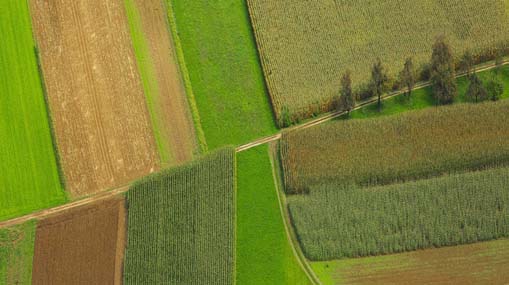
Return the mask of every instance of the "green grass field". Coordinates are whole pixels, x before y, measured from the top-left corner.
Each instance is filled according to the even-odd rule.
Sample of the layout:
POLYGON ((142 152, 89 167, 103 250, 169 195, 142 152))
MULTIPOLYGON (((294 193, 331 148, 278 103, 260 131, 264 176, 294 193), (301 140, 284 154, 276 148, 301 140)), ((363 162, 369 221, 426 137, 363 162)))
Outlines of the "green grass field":
POLYGON ((311 260, 326 260, 394 253, 426 248, 462 244, 495 239, 509 236, 509 192, 506 187, 509 183, 509 167, 489 170, 444 176, 436 178, 385 186, 363 188, 353 185, 343 184, 340 180, 334 184, 311 187, 309 195, 295 195, 288 198, 290 211, 304 252, 311 260))
POLYGON ((223 0, 211 2, 206 0, 184 1, 168 0, 177 31, 176 42, 179 47, 182 70, 187 71, 186 90, 192 102, 193 98, 197 107, 194 111, 195 124, 198 117, 204 132, 208 149, 214 149, 227 145, 239 145, 260 137, 274 133, 276 129, 254 41, 245 2, 233 0, 223 0))
POLYGON ((161 172, 143 179, 132 186, 127 194, 128 212, 128 237, 125 255, 124 276, 124 284, 232 284, 235 278, 235 154, 233 149, 223 149, 190 164, 161 172))
POLYGON ((395 285, 420 284, 505 284, 509 277, 507 269, 509 265, 509 239, 458 246, 383 256, 310 263, 314 271, 319 277, 323 285, 355 284, 372 285, 395 285))
POLYGON ((509 42, 509 17, 507 11, 509 0, 449 0, 407 1, 397 0, 375 1, 294 1, 248 0, 253 24, 270 93, 273 99, 275 112, 280 116, 284 107, 288 108, 289 113, 300 119, 310 118, 313 113, 328 111, 333 108, 331 102, 339 93, 341 76, 348 70, 352 71, 353 86, 363 85, 369 80, 371 68, 378 56, 386 66, 390 75, 395 78, 403 67, 406 58, 412 56, 417 69, 422 67, 431 57, 432 46, 437 36, 444 34, 451 44, 455 56, 459 58, 467 48, 475 54, 492 54, 495 49, 509 42))
POLYGON ((36 223, 35 221, 31 221, 24 224, 8 228, 0 229, 0 284, 31 284, 32 270, 32 263, 34 252, 35 229, 36 223))
POLYGON ((0 33, 2 37, 2 45, 0 45, 0 106, 0 176, 0 220, 7 219, 39 209, 56 205, 64 202, 66 197, 60 182, 43 91, 39 76, 29 13, 26 1, 5 0, 0 11, 0 33))
POLYGON ((309 280, 297 262, 286 234, 279 205, 267 146, 260 146, 237 155, 237 262, 237 275, 236 279, 238 284, 310 284, 309 280))
MULTIPOLYGON (((414 91, 409 99, 402 95, 397 96, 383 101, 382 106, 382 111, 379 113, 377 104, 368 105, 358 110, 353 111, 348 118, 353 119, 364 119, 398 114, 403 112, 422 109, 437 106, 433 98, 431 87, 427 87, 414 91)), ((504 85, 504 92, 500 99, 505 99, 509 98, 509 66, 505 65, 500 73, 496 74, 495 70, 490 70, 477 73, 481 79, 485 81, 494 76, 498 76, 501 81, 504 85)), ((465 103, 465 94, 469 84, 467 77, 462 77, 457 79, 458 85, 458 96, 455 101, 455 103, 465 103)), ((340 118, 343 119, 347 119, 347 115, 340 118)))
POLYGON ((140 16, 133 0, 124 0, 125 9, 128 19, 134 49, 141 80, 142 80, 143 88, 153 127, 153 131, 161 161, 165 165, 169 164, 172 160, 169 141, 163 140, 160 129, 163 124, 159 121, 159 117, 156 112, 159 93, 159 89, 152 60, 146 40, 143 33, 140 16))

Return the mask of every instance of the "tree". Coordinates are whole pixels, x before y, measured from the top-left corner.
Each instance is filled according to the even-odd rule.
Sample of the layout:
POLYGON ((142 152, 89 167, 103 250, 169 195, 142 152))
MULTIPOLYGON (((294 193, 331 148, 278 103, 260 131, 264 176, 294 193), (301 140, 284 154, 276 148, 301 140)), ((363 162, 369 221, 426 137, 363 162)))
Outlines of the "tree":
POLYGON ((355 105, 355 101, 354 94, 352 88, 351 74, 348 70, 343 76, 341 80, 341 88, 339 102, 338 107, 338 111, 347 111, 348 115, 355 105))
POLYGON ((433 46, 433 51, 431 61, 431 80, 434 97, 438 104, 448 104, 452 103, 457 95, 457 85, 455 75, 454 59, 450 47, 443 36, 437 38, 437 39, 433 46))
POLYGON ((372 68, 371 75, 372 75, 371 82, 371 86, 373 95, 378 97, 378 110, 380 113, 381 109, 381 97, 383 93, 385 84, 388 82, 388 76, 385 71, 385 68, 382 63, 380 59, 381 58, 378 58, 372 68))
POLYGON ((487 82, 486 89, 490 100, 495 101, 499 100, 504 91, 504 87, 503 84, 497 76, 494 76, 487 82))
POLYGON ((468 78, 470 76, 474 67, 474 60, 473 56, 470 51, 471 50, 466 50, 462 58, 460 63, 460 67, 462 71, 466 72, 468 78))
POLYGON ((502 67, 503 63, 503 48, 501 48, 497 50, 496 55, 495 62, 496 68, 495 70, 497 74, 501 72, 502 67))
POLYGON ((415 86, 415 85, 417 74, 413 64, 413 59, 411 58, 407 58, 405 62, 403 70, 400 73, 400 78, 401 82, 406 88, 406 94, 407 98, 410 98, 412 92, 415 86))
POLYGON ((466 93, 467 100, 468 99, 473 102, 478 102, 486 100, 488 97, 488 93, 482 82, 476 73, 473 73, 469 78, 470 83, 466 93))

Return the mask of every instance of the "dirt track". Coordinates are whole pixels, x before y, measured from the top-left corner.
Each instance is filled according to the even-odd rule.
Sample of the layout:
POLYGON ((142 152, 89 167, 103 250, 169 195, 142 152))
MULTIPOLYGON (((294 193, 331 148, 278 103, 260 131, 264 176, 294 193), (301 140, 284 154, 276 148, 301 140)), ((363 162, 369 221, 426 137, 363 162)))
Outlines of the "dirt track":
POLYGON ((30 4, 35 36, 37 40, 51 114, 67 188, 72 197, 78 197, 121 185, 147 174, 157 169, 158 161, 150 120, 136 64, 126 17, 122 0, 31 0, 30 4))
POLYGON ((169 24, 167 18, 166 9, 161 0, 133 0, 136 6, 140 16, 141 24, 148 46, 157 82, 159 94, 154 94, 154 111, 161 135, 164 144, 168 144, 168 148, 171 158, 170 165, 180 164, 187 161, 191 160, 193 156, 193 152, 197 147, 193 123, 188 105, 184 86, 179 71, 176 55, 170 34, 169 24))
POLYGON ((118 197, 113 199, 92 204, 52 216, 39 222, 36 232, 35 248, 32 280, 33 284, 121 284, 121 270, 125 240, 125 202, 123 198, 118 197))

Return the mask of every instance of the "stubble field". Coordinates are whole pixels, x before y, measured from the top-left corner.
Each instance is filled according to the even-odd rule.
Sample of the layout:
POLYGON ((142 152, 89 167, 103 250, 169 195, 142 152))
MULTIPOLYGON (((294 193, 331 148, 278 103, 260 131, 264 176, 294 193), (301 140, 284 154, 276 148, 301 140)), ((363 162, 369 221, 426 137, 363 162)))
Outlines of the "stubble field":
POLYGON ((37 40, 58 147, 66 180, 66 188, 74 198, 124 184, 155 170, 159 162, 149 116, 135 59, 124 7, 122 0, 91 1, 48 0, 31 0, 31 5, 34 33, 37 40))

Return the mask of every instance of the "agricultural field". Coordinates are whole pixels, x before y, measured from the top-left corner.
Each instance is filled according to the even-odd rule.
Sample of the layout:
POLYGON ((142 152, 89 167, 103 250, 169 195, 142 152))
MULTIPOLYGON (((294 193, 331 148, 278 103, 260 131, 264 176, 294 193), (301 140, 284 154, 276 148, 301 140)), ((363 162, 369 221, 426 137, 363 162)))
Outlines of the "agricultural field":
POLYGON ((33 266, 32 284, 121 284, 122 270, 122 263, 124 251, 126 227, 125 198, 119 197, 76 208, 38 222, 36 232, 33 266))
POLYGON ((178 50, 181 67, 186 84, 186 89, 191 106, 195 105, 194 113, 195 123, 201 124, 208 148, 212 150, 225 145, 241 145, 257 138, 275 133, 276 129, 267 94, 249 19, 245 1, 225 0, 211 2, 205 0, 187 1, 167 0, 169 11, 170 22, 174 27, 173 33, 178 50))
POLYGON ((124 284, 233 284, 235 277, 235 198, 235 154, 233 149, 222 149, 183 167, 167 170, 144 179, 136 183, 127 193, 128 209, 128 236, 124 267, 124 284))
POLYGON ((137 67, 123 0, 92 1, 32 0, 30 4, 34 33, 37 43, 58 148, 65 177, 66 189, 73 198, 80 197, 125 184, 157 169, 160 162, 152 129, 150 117, 137 67))
POLYGON ((170 33, 169 25, 165 6, 161 0, 125 0, 125 5, 130 26, 134 49, 152 122, 154 134, 163 166, 176 165, 192 160, 194 154, 199 152, 190 110, 188 106, 183 82, 180 76, 176 54, 170 33))
POLYGON ((0 284, 30 284, 32 275, 32 260, 34 249, 35 224, 33 220, 22 225, 14 226, 10 228, 4 228, 0 229, 0 284))
POLYGON ((0 220, 5 220, 37 210, 57 205, 66 201, 66 197, 61 184, 52 139, 42 86, 38 70, 28 6, 26 1, 7 0, 2 2, 0 12, 0 33, 2 37, 2 43, 0 47, 0 182, 0 220))
POLYGON ((237 154, 237 237, 236 280, 237 284, 311 284, 308 278, 298 263, 290 245, 283 222, 274 180, 267 146, 261 146, 254 149, 237 154))
POLYGON ((314 114, 331 110, 333 98, 339 94, 340 81, 343 74, 349 69, 352 73, 352 79, 356 88, 365 85, 370 75, 370 70, 376 59, 380 58, 387 67, 391 77, 395 78, 401 69, 406 58, 412 56, 417 67, 421 70, 431 57, 432 44, 437 36, 445 35, 452 46, 454 55, 458 58, 468 49, 477 56, 492 56, 499 47, 509 43, 509 25, 508 0, 452 0, 404 1, 400 0, 380 1, 292 1, 248 0, 249 10, 267 84, 278 122, 286 112, 295 121, 310 117, 314 114))
POLYGON ((379 185, 431 177, 449 173, 480 169, 492 166, 507 165, 509 161, 509 128, 509 100, 479 104, 464 104, 430 109, 375 119, 361 120, 338 121, 294 132, 284 132, 281 144, 286 189, 291 193, 299 193, 306 192, 310 186, 327 184, 339 181, 345 184, 353 183, 364 186, 371 185, 379 185))
POLYGON ((426 180, 381 186, 363 188, 340 183, 310 187, 309 195, 294 195, 288 198, 291 215, 304 252, 308 258, 315 261, 385 254, 435 247, 463 244, 495 239, 509 236, 509 192, 506 187, 509 183, 509 167, 489 170, 443 176, 426 180))
POLYGON ((312 263, 313 269, 319 276, 323 285, 341 284, 378 285, 435 284, 459 284, 466 285, 489 284, 506 284, 509 279, 509 240, 504 240, 493 241, 460 246, 426 250, 394 255, 312 263))

